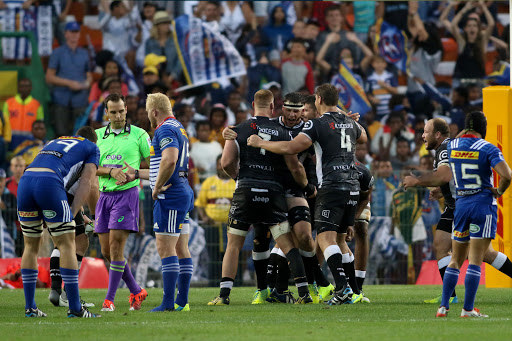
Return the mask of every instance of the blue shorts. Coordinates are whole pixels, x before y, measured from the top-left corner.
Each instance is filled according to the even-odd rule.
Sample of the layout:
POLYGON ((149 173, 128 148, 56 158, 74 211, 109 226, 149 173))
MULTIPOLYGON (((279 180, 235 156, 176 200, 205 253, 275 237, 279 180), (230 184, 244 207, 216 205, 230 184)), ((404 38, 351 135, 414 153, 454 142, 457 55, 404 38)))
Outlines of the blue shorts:
POLYGON ((492 204, 486 204, 477 200, 470 203, 461 203, 459 199, 456 204, 453 221, 454 225, 452 235, 452 239, 459 242, 469 242, 470 238, 483 239, 494 239, 496 234, 497 224, 497 206, 492 204))
POLYGON ((188 233, 187 229, 189 221, 189 212, 192 211, 194 199, 192 195, 189 200, 189 204, 184 207, 183 203, 178 207, 168 200, 164 199, 159 199, 154 202, 153 214, 154 216, 154 224, 153 228, 155 233, 177 234, 184 233, 188 233))
POLYGON ((18 216, 20 222, 38 221, 43 220, 47 222, 54 223, 71 222, 73 218, 65 189, 62 181, 56 174, 48 172, 26 172, 20 180, 18 187, 17 200, 18 216))

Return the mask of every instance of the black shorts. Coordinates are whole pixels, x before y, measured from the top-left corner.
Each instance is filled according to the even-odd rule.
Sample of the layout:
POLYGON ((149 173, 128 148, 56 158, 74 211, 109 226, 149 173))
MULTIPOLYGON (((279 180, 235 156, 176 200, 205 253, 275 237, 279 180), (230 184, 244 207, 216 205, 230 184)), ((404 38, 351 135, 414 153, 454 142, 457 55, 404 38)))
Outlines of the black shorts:
POLYGON ((229 214, 229 222, 228 227, 243 231, 248 231, 251 225, 262 224, 272 226, 287 221, 287 203, 283 192, 264 188, 242 187, 235 190, 229 214))
POLYGON ((288 198, 305 198, 304 190, 301 189, 297 187, 292 187, 285 189, 285 197, 288 198))
MULTIPOLYGON (((75 236, 78 236, 85 233, 85 224, 82 211, 80 210, 74 218, 75 224, 76 225, 75 230, 75 236)), ((72 203, 73 202, 74 196, 68 193, 67 194, 68 200, 70 207, 72 203)))
POLYGON ((437 226, 436 230, 444 231, 451 234, 452 233, 453 225, 454 213, 454 209, 448 207, 447 206, 442 214, 437 226))
POLYGON ((335 231, 339 233, 346 233, 347 227, 354 226, 356 210, 359 197, 359 191, 352 191, 320 188, 316 197, 315 216, 315 226, 317 229, 317 233, 320 233, 328 231, 335 231))

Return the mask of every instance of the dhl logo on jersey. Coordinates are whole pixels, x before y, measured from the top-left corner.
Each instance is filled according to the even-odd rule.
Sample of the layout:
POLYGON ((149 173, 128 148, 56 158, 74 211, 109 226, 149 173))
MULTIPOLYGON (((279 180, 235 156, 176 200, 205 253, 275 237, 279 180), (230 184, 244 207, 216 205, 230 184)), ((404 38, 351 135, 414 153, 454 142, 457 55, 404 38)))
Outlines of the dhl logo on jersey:
POLYGON ((477 160, 479 157, 479 152, 477 151, 458 151, 452 150, 451 153, 450 157, 452 158, 463 159, 473 159, 477 160))
POLYGON ((155 156, 154 148, 151 144, 150 149, 150 156, 155 156))
POLYGON ((183 136, 184 135, 188 140, 188 136, 186 130, 182 128, 180 128, 180 130, 183 136))
POLYGON ((82 137, 72 136, 62 136, 57 139, 73 139, 82 141, 86 139, 82 137))

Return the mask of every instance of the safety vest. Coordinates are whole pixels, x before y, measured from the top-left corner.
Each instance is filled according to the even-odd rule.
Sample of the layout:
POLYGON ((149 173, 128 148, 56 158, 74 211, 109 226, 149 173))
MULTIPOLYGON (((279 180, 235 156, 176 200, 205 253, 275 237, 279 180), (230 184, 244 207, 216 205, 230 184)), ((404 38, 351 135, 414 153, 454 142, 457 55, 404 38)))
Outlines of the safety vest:
POLYGON ((38 119, 43 119, 43 109, 39 101, 28 95, 24 102, 18 94, 17 95, 8 99, 4 104, 4 108, 9 114, 12 134, 19 135, 25 135, 32 136, 32 123, 38 119))

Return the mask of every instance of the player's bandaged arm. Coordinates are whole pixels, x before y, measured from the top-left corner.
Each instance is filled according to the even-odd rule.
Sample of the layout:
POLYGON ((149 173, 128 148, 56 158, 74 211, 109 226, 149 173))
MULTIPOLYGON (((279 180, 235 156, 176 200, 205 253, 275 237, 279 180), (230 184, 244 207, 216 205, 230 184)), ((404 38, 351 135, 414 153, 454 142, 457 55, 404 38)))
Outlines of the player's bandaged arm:
POLYGON ((221 166, 226 173, 233 179, 236 179, 238 174, 239 160, 239 155, 238 148, 236 140, 226 140, 224 148, 221 159, 221 166))
POLYGON ((504 193, 510 185, 512 177, 512 172, 506 161, 502 161, 497 164, 494 168, 494 169, 498 174, 500 176, 498 189, 497 187, 496 192, 496 193, 498 197, 504 194, 504 193))
POLYGON ((289 141, 266 141, 262 140, 259 136, 255 135, 251 135, 248 139, 248 146, 257 148, 261 148, 276 154, 286 155, 290 155, 297 154, 307 149, 311 146, 313 142, 310 138, 303 134, 298 134, 293 140, 289 141))

